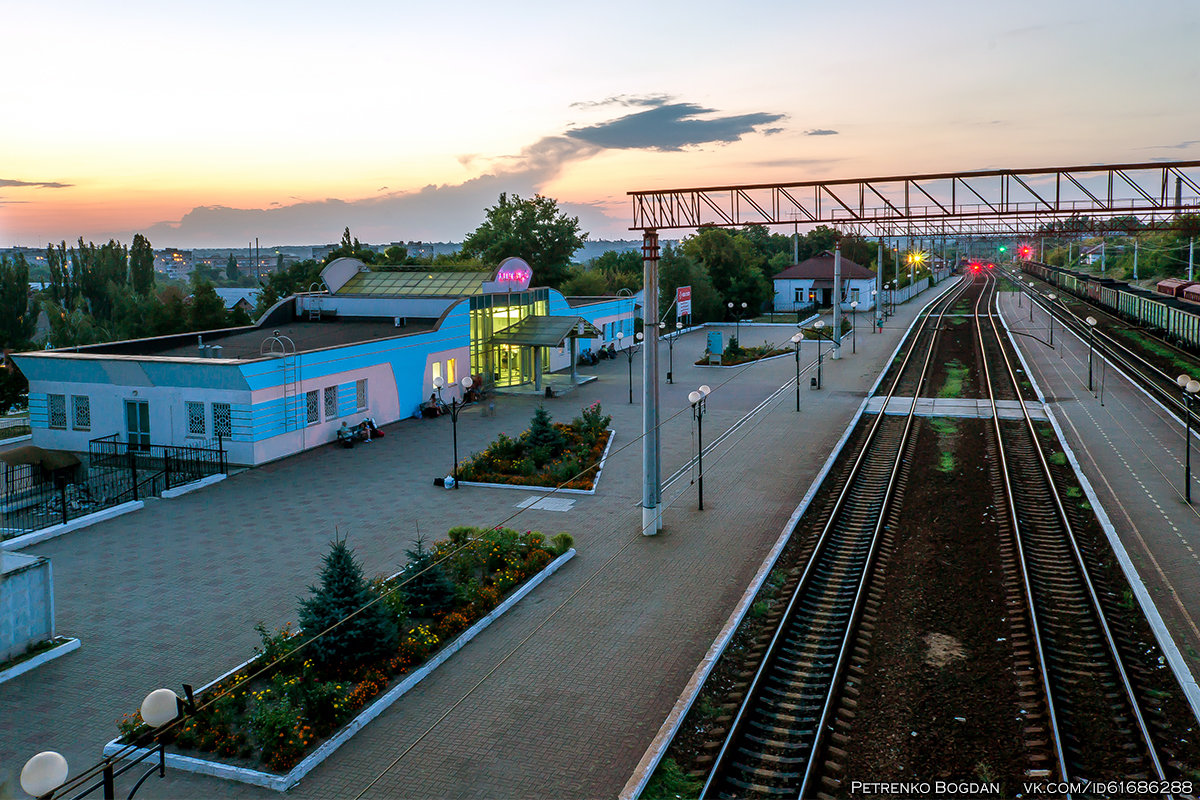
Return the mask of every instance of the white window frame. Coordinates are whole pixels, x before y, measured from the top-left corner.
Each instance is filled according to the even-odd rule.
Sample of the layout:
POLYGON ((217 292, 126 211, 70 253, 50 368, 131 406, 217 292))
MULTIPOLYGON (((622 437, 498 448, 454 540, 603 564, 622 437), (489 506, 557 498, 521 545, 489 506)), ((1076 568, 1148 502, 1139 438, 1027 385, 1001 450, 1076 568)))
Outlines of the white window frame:
POLYGON ((205 438, 207 435, 207 425, 205 403, 201 401, 185 401, 185 409, 184 420, 187 438, 205 438), (199 407, 199 413, 198 419, 202 428, 198 433, 192 429, 192 407, 199 407))
POLYGON ((319 390, 306 391, 306 426, 315 425, 321 423, 320 414, 321 402, 319 390))
POLYGON ((66 394, 47 394, 47 424, 48 428, 56 430, 66 430, 68 425, 66 394), (55 413, 54 402, 56 397, 60 404, 61 416, 61 424, 55 425, 55 413))
POLYGON ((356 380, 356 403, 358 411, 364 411, 368 409, 369 405, 368 380, 365 378, 356 380))
POLYGON ((90 399, 87 395, 73 395, 71 398, 71 424, 73 430, 82 431, 91 431, 90 399), (80 413, 81 409, 86 417, 86 423, 81 425, 80 422, 80 413))
POLYGON ((323 394, 323 401, 324 417, 326 421, 338 418, 337 386, 324 387, 323 394))
POLYGON ((227 439, 232 437, 232 408, 230 403, 221 403, 215 402, 211 404, 212 424, 213 435, 222 437, 227 439), (228 429, 223 431, 219 429, 218 420, 218 407, 224 407, 227 411, 227 419, 228 429))

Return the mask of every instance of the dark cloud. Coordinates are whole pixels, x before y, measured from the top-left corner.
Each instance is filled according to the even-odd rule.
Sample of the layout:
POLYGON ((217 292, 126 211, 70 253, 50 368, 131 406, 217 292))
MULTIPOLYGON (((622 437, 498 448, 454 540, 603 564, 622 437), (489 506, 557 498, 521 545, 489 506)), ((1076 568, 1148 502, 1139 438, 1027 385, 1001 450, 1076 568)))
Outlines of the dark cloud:
POLYGON ((821 136, 838 135, 839 131, 828 129, 810 129, 803 132, 808 136, 821 136))
MULTIPOLYGON (((494 205, 501 191, 530 197, 560 175, 567 165, 590 158, 607 149, 641 149, 673 151, 696 145, 736 141, 746 134, 783 119, 783 115, 760 113, 724 117, 696 118, 716 112, 693 104, 669 103, 666 95, 638 97, 620 96, 602 102, 648 109, 610 121, 539 139, 514 155, 486 158, 475 154, 459 157, 463 166, 481 170, 484 174, 457 184, 428 185, 418 190, 388 193, 348 202, 340 199, 308 200, 293 197, 299 202, 260 209, 239 209, 220 206, 198 206, 177 221, 160 222, 144 232, 155 242, 167 246, 222 246, 256 237, 268 241, 313 243, 336 242, 347 225, 361 241, 385 242, 403 238, 436 241, 458 240, 484 220, 485 208, 494 205)), ((625 223, 604 213, 604 204, 561 204, 562 209, 580 217, 582 227, 600 238, 625 232, 625 223)))
POLYGON ((24 181, 13 179, 6 179, 0 178, 0 187, 27 187, 50 188, 65 188, 72 187, 73 184, 62 183, 58 182, 24 181))
POLYGON ((757 113, 713 118, 698 118, 715 112, 692 103, 672 103, 655 107, 609 121, 569 131, 565 136, 605 149, 645 149, 663 151, 680 151, 686 147, 712 143, 727 143, 736 141, 757 128, 784 119, 782 114, 757 113))
POLYGON ((659 107, 669 103, 674 97, 668 94, 626 95, 616 95, 597 101, 582 101, 571 104, 571 108, 589 109, 613 106, 630 107, 659 107))

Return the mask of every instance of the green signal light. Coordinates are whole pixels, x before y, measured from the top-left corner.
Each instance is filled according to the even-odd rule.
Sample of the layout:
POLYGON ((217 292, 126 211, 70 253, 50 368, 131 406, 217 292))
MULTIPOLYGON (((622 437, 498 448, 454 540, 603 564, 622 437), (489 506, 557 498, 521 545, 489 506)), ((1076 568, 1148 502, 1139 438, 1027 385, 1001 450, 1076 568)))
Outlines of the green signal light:
POLYGON ((1000 253, 1001 252, 1005 252, 1006 250, 1006 246, 1001 245, 999 248, 1000 253))

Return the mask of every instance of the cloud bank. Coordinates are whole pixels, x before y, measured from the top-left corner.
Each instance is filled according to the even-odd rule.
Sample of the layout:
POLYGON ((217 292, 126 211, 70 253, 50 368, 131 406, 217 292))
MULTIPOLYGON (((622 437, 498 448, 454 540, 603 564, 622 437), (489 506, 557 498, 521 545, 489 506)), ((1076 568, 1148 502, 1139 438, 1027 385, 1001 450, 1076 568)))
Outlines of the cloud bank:
MULTIPOLYGON (((547 136, 523 148, 518 154, 490 158, 475 154, 459 157, 464 166, 482 169, 484 174, 457 184, 428 185, 414 191, 392 192, 350 201, 334 198, 253 209, 208 206, 196 207, 178 220, 157 223, 144 232, 159 246, 223 246, 258 239, 275 243, 319 243, 336 241, 347 225, 361 241, 388 242, 397 238, 442 241, 460 239, 483 220, 485 208, 494 205, 501 191, 530 197, 562 173, 569 164, 588 159, 604 151, 634 149, 669 152, 708 145, 731 143, 753 132, 768 135, 781 129, 768 126, 784 119, 784 115, 764 112, 726 116, 692 103, 674 102, 667 95, 621 96, 573 104, 579 108, 621 107, 643 109, 604 122, 571 129, 560 135, 547 136)), ((600 204, 560 204, 569 213, 580 216, 581 226, 599 239, 624 233, 624 224, 604 214, 600 204)))
POLYGON ((73 184, 55 182, 33 181, 24 181, 13 179, 8 179, 0 178, 0 187, 26 187, 49 188, 68 188, 73 186, 73 184))

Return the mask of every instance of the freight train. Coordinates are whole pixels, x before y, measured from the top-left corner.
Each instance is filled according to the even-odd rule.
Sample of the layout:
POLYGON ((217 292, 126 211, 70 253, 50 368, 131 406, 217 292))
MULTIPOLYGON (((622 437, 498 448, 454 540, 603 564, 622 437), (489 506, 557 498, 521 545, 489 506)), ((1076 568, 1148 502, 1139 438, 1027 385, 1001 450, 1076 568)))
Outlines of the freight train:
POLYGON ((1021 262, 1021 270, 1058 287, 1063 291, 1101 306, 1118 316, 1164 338, 1169 343, 1196 352, 1200 352, 1200 304, 1184 298, 1145 290, 1131 285, 1125 282, 1030 261, 1021 262))

